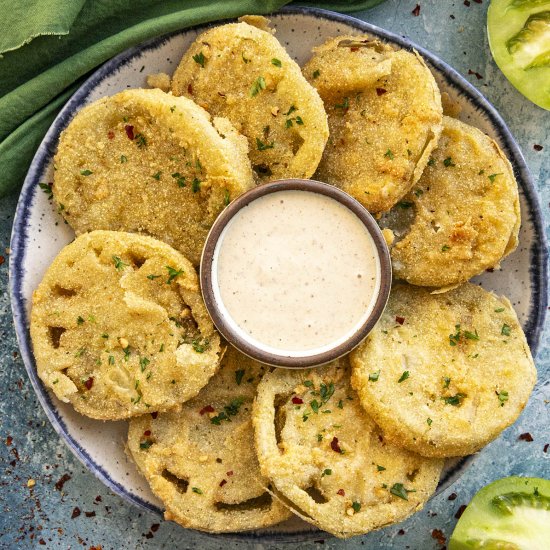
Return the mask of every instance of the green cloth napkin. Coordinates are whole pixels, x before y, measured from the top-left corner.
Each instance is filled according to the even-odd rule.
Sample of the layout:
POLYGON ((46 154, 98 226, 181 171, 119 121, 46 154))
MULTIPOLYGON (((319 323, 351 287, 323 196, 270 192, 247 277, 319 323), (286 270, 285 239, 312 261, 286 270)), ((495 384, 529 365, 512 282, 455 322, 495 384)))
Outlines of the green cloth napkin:
MULTIPOLYGON (((225 18, 232 18, 247 14, 266 14, 277 10, 289 0, 32 0, 0 0, 0 142, 0 198, 21 185, 37 147, 62 106, 87 76, 102 63, 128 48, 154 37, 191 26, 225 18)), ((383 0, 335 0, 316 2, 301 2, 301 4, 348 12, 374 6, 383 0)))

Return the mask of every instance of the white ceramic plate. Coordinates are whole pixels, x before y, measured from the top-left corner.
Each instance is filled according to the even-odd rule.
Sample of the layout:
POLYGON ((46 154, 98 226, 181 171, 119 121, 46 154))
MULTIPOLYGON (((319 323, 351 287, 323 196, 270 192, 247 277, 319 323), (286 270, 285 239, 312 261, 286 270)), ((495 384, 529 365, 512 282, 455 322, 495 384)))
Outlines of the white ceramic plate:
MULTIPOLYGON (((62 247, 75 237, 37 183, 53 181, 52 159, 61 132, 80 108, 102 97, 129 88, 146 87, 146 75, 163 71, 172 74, 186 48, 207 26, 201 26, 159 38, 120 54, 97 70, 72 97, 57 117, 38 150, 24 184, 17 208, 11 243, 10 286, 15 324, 22 355, 30 378, 40 401, 54 427, 85 466, 114 491, 133 504, 161 513, 161 505, 124 451, 127 429, 126 422, 105 422, 91 420, 75 412, 71 406, 60 402, 44 388, 37 376, 28 327, 32 293, 39 283, 45 271, 62 247)), ((335 35, 365 33, 404 48, 416 48, 428 62, 442 91, 446 91, 462 108, 460 118, 480 128, 496 140, 512 162, 520 188, 523 224, 520 234, 520 247, 502 263, 502 270, 485 274, 475 280, 486 288, 507 295, 514 305, 525 330, 532 349, 536 350, 546 308, 546 254, 539 207, 529 173, 520 150, 498 113, 478 91, 456 72, 432 54, 400 37, 353 18, 321 10, 301 8, 287 8, 271 17, 277 37, 300 65, 309 58, 312 47, 335 35)), ((319 531, 297 518, 273 528, 255 532, 231 535, 235 538, 257 538, 263 541, 300 540, 320 537, 319 531)), ((448 464, 437 492, 457 479, 473 459, 465 459, 448 464)))

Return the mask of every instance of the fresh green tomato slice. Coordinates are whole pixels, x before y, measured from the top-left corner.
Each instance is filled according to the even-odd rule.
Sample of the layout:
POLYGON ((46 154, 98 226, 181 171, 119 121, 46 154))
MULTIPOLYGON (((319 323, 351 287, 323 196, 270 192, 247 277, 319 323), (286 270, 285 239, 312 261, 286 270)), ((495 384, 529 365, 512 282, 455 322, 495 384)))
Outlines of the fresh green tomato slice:
POLYGON ((448 550, 471 550, 475 549, 492 550, 544 550, 550 548, 550 480, 535 478, 509 477, 495 481, 483 488, 475 495, 458 522, 449 542, 448 550))
POLYGON ((488 10, 488 33, 490 48, 495 61, 506 77, 524 96, 544 109, 550 110, 550 0, 492 0, 488 10))

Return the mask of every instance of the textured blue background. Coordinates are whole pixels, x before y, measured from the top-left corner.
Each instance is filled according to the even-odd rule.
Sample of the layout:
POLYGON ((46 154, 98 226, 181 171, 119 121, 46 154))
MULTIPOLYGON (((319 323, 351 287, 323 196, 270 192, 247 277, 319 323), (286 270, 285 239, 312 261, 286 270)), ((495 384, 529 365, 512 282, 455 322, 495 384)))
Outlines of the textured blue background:
MULTIPOLYGON (((110 492, 74 458, 51 427, 35 397, 18 354, 7 291, 8 248, 17 195, 2 200, 0 207, 0 255, 7 260, 0 267, 0 548, 56 548, 149 549, 164 548, 185 549, 200 546, 206 550, 223 547, 228 550, 246 545, 205 536, 162 521, 155 515, 141 512, 110 492), (36 480, 33 488, 26 486, 29 479, 36 480)), ((411 14, 418 2, 407 0, 389 0, 375 8, 354 14, 359 18, 408 37, 436 54, 468 78, 498 109, 522 148, 535 180, 542 206, 547 234, 550 226, 550 113, 536 107, 523 98, 504 78, 492 60, 488 48, 485 25, 488 0, 471 0, 469 7, 463 1, 435 0, 420 0, 420 14, 416 17, 411 14), (535 151, 534 144, 543 145, 543 151, 535 151)), ((550 478, 550 446, 550 414, 550 330, 546 326, 536 361, 539 373, 539 384, 520 420, 497 440, 484 449, 479 458, 459 482, 430 502, 424 510, 400 525, 347 541, 325 538, 323 548, 384 548, 426 550, 443 548, 432 531, 439 530, 446 539, 454 529, 456 512, 484 484, 500 477, 516 474, 550 478), (527 431, 533 436, 533 442, 520 441, 517 437, 527 431)), ((300 545, 301 549, 322 547, 320 541, 300 545)), ((253 544, 258 549, 265 545, 253 544)))

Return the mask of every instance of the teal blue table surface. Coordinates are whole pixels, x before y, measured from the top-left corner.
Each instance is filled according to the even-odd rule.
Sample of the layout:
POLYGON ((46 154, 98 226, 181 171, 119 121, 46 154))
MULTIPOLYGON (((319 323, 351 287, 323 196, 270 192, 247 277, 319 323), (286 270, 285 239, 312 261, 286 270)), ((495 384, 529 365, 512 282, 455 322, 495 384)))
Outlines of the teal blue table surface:
MULTIPOLYGON (((13 194, 0 202, 0 479, 0 548, 64 548, 138 549, 175 548, 230 549, 247 546, 274 548, 285 546, 230 541, 187 530, 131 506, 104 486, 77 461, 50 425, 35 396, 18 353, 7 288, 10 234, 18 194, 13 194)), ((508 83, 491 58, 485 28, 488 0, 455 1, 445 0, 388 0, 372 10, 355 13, 356 17, 407 37, 430 50, 459 71, 493 103, 506 122, 522 149, 535 181, 542 208, 547 235, 550 225, 550 113, 531 104, 508 83)), ((547 322, 536 359, 540 381, 521 418, 498 439, 485 448, 460 480, 429 502, 424 509, 401 524, 343 542, 320 533, 318 540, 299 544, 300 548, 381 548, 425 550, 443 548, 454 528, 457 514, 477 490, 490 481, 509 475, 520 475, 550 478, 550 330, 547 322)))

